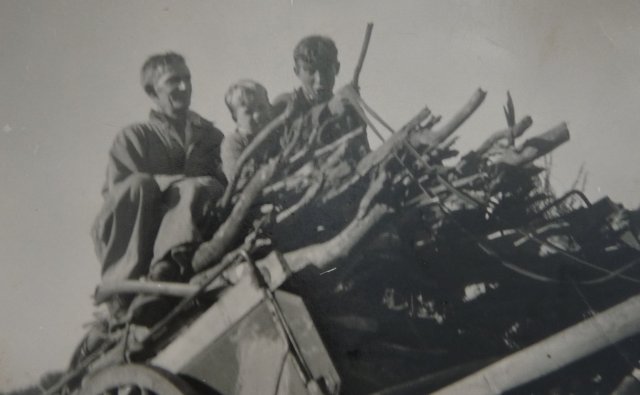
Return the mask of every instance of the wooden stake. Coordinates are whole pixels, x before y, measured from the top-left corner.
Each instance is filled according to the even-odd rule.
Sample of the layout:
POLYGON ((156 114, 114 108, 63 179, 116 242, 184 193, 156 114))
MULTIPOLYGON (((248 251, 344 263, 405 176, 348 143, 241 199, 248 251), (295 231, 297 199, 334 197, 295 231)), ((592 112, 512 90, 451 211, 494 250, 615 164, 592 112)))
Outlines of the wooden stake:
POLYGON ((364 60, 366 56, 373 27, 373 23, 368 23, 366 29, 365 36, 356 68, 355 68, 353 77, 352 82, 353 87, 357 90, 359 90, 359 76, 361 72, 364 60))
POLYGON ((502 393, 558 370, 569 364, 623 340, 640 332, 640 294, 535 344, 511 355, 469 376, 434 393, 438 395, 471 394, 497 394, 502 393))

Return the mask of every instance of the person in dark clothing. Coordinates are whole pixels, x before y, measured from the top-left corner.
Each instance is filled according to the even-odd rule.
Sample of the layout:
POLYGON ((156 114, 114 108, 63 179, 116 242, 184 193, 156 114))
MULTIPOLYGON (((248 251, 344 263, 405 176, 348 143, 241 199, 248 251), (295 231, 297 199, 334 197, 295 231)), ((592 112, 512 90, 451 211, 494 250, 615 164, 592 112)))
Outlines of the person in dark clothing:
MULTIPOLYGON (((291 92, 279 95, 273 102, 274 115, 278 115, 288 107, 299 116, 309 112, 314 106, 326 105, 313 122, 316 127, 333 115, 327 103, 334 98, 334 89, 336 78, 340 70, 340 63, 338 59, 338 50, 333 40, 329 37, 317 35, 313 35, 302 38, 295 47, 293 53, 294 66, 293 70, 301 84, 300 87, 291 92)), ((357 126, 364 123, 355 112, 348 106, 348 114, 342 121, 321 135, 321 144, 329 144, 351 131, 357 126)), ((351 157, 356 161, 360 159, 371 150, 365 132, 351 143, 351 157)))
POLYGON ((203 238, 202 232, 207 221, 204 205, 222 195, 226 181, 221 167, 220 150, 223 134, 211 123, 189 109, 191 100, 191 75, 183 57, 175 52, 150 56, 142 67, 141 78, 144 89, 155 105, 147 122, 135 124, 127 127, 118 134, 109 152, 106 180, 103 188, 104 204, 95 221, 91 233, 97 254, 102 266, 102 282, 144 278, 160 281, 181 281, 188 277, 190 268, 190 255, 203 238))

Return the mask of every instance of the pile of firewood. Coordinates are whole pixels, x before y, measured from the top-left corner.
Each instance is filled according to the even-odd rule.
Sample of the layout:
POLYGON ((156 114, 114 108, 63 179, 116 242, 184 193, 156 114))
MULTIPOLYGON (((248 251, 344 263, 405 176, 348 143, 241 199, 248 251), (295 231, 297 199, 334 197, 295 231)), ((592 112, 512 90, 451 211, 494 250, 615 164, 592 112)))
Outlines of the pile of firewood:
MULTIPOLYGON (((486 93, 479 89, 456 115, 444 123, 426 107, 396 132, 349 85, 341 89, 331 101, 301 115, 290 109, 272 121, 245 150, 223 198, 212 209, 219 225, 195 255, 193 265, 198 275, 191 281, 196 284, 206 283, 232 265, 252 258, 259 267, 270 261, 274 253, 286 264, 287 276, 295 281, 298 273, 312 272, 304 277, 310 286, 299 289, 302 294, 316 287, 324 291, 321 274, 336 270, 338 278, 320 298, 336 303, 331 293, 343 295, 337 303, 350 304, 347 288, 372 288, 371 276, 359 281, 362 272, 374 270, 370 261, 386 255, 388 261, 411 260, 419 266, 428 263, 430 280, 456 284, 447 290, 441 284, 438 292, 457 293, 458 305, 450 303, 451 295, 447 295, 446 308, 435 302, 444 296, 422 290, 405 301, 397 300, 401 290, 391 285, 384 289, 385 295, 369 295, 367 302, 446 325, 452 310, 466 311, 464 304, 475 299, 474 288, 482 293, 500 286, 506 300, 530 285, 531 297, 547 300, 540 310, 554 306, 536 286, 540 284, 591 290, 615 289, 593 303, 600 311, 636 294, 640 278, 640 245, 638 241, 638 214, 606 199, 592 203, 577 189, 558 197, 548 187, 548 170, 533 163, 570 139, 565 123, 523 141, 522 136, 533 123, 529 115, 516 122, 510 95, 504 109, 508 127, 490 135, 478 148, 461 156, 454 148, 456 130, 481 105, 486 93), (363 151, 361 142, 367 129, 381 137, 380 127, 386 128, 390 137, 370 153, 363 151)), ((596 312, 575 298, 572 313, 556 317, 556 322, 536 322, 516 312, 518 307, 505 308, 494 324, 505 347, 482 356, 504 355, 528 346, 596 312), (527 325, 537 330, 536 334, 513 334, 527 325)), ((469 361, 450 357, 447 367, 469 361)), ((233 270, 226 270, 225 281, 234 283, 233 270)), ((410 269, 406 277, 428 276, 410 269)), ((384 384, 406 380, 408 376, 387 380, 384 384)), ((461 322, 451 319, 458 329, 446 329, 461 331, 461 322)), ((390 271, 405 270, 396 264, 390 271)), ((389 277, 385 271, 378 279, 389 277)))
POLYGON ((523 275, 545 281, 557 280, 509 261, 495 245, 504 250, 507 239, 511 245, 505 255, 535 251, 538 259, 561 255, 568 265, 584 269, 594 275, 590 282, 619 278, 640 283, 625 272, 635 267, 600 265, 603 257, 623 247, 638 248, 631 222, 635 214, 607 201, 593 205, 577 190, 557 199, 544 183, 544 169, 534 165, 533 161, 549 153, 570 138, 565 123, 519 144, 516 140, 533 124, 529 116, 515 122, 511 100, 505 108, 509 126, 489 136, 481 146, 459 158, 453 147, 455 130, 482 104, 485 93, 479 89, 464 107, 445 125, 426 108, 375 150, 359 157, 354 142, 364 134, 366 124, 379 134, 370 116, 378 118, 351 86, 345 86, 333 100, 293 120, 291 112, 283 114, 266 127, 240 158, 237 172, 215 210, 222 215, 221 224, 211 239, 200 247, 192 263, 196 271, 201 272, 242 248, 247 251, 275 249, 282 253, 294 273, 310 265, 322 270, 349 256, 354 248, 387 224, 412 223, 411 233, 402 228, 414 245, 434 250, 440 234, 446 229, 455 240, 472 242, 506 266, 523 275), (321 136, 345 125, 355 126, 353 130, 340 130, 338 138, 323 145, 321 136), (266 145, 278 140, 283 145, 274 156, 259 155, 266 145), (357 118, 357 122, 340 122, 347 118, 357 118), (252 171, 242 171, 250 165, 252 171))

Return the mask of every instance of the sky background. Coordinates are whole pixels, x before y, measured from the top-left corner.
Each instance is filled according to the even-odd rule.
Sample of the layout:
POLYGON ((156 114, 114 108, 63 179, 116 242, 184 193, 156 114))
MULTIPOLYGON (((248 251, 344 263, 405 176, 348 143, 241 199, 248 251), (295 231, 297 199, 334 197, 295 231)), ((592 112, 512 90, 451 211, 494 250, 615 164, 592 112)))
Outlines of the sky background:
POLYGON ((510 89, 518 118, 529 113, 535 123, 526 136, 541 133, 565 120, 573 137, 553 155, 552 182, 559 194, 569 189, 583 163, 588 172, 587 193, 592 200, 607 195, 633 209, 640 205, 639 138, 640 112, 640 2, 632 0, 604 1, 374 1, 301 0, 227 1, 36 1, 0 0, 0 300, 0 392, 35 382, 46 370, 63 369, 92 316, 91 295, 99 279, 99 267, 88 232, 102 201, 100 194, 109 146, 122 126, 146 119, 151 104, 139 85, 138 70, 148 54, 172 49, 185 55, 193 75, 193 108, 227 133, 233 127, 222 96, 234 80, 250 77, 264 83, 272 97, 296 87, 291 52, 299 38, 315 33, 330 35, 337 43, 342 69, 336 87, 350 81, 367 21, 376 24, 360 81, 363 96, 392 126, 399 127, 425 105, 445 118, 460 109, 478 86, 489 92, 484 104, 460 130, 458 148, 465 152, 505 125, 502 106, 510 89))

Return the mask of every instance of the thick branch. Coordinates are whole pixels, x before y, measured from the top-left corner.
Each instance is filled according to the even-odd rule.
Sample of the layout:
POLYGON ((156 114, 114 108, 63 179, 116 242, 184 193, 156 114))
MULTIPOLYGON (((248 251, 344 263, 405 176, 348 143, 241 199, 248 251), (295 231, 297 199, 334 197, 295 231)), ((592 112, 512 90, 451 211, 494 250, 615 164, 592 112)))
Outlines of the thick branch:
POLYGON ((497 164, 502 163, 513 166, 521 166, 549 153, 562 144, 569 140, 570 136, 566 123, 562 123, 547 132, 526 141, 519 149, 508 148, 493 162, 497 164))
POLYGON ((147 281, 127 280, 106 282, 99 285, 95 292, 94 299, 95 304, 99 304, 104 302, 112 296, 122 294, 140 294, 160 295, 180 297, 188 297, 197 291, 198 287, 194 285, 170 282, 147 281))
POLYGON ((230 245, 237 236, 252 205, 256 199, 261 193, 263 188, 269 183, 279 163, 279 158, 273 158, 257 172, 242 192, 231 213, 224 223, 217 230, 212 239, 202 244, 195 253, 192 263, 193 269, 197 273, 205 269, 220 259, 228 249, 230 245))
POLYGON ((486 92, 480 89, 478 89, 463 108, 451 118, 451 120, 444 125, 438 130, 428 133, 412 134, 408 142, 414 147, 427 146, 435 147, 454 133, 460 125, 466 121, 475 111, 481 104, 486 96, 486 92))
POLYGON ((284 254, 284 258, 288 263, 290 268, 294 273, 308 266, 314 266, 322 270, 336 260, 347 257, 351 251, 368 233, 378 223, 387 215, 395 211, 390 206, 373 202, 385 188, 387 177, 385 171, 381 171, 372 182, 360 202, 358 213, 348 226, 341 232, 329 241, 309 246, 284 254))
POLYGON ((503 139, 516 138, 522 136, 527 129, 532 125, 532 119, 530 116, 526 116, 520 121, 512 128, 508 128, 494 133, 487 139, 483 143, 479 148, 475 150, 477 155, 482 156, 492 148, 494 144, 503 139))
POLYGON ((332 263, 338 259, 347 257, 354 247, 367 235, 370 230, 389 214, 393 213, 393 209, 383 204, 375 204, 363 218, 355 219, 340 233, 329 241, 322 243, 309 246, 284 254, 284 258, 293 272, 297 272, 309 266, 313 266, 319 269, 325 269, 332 263))

